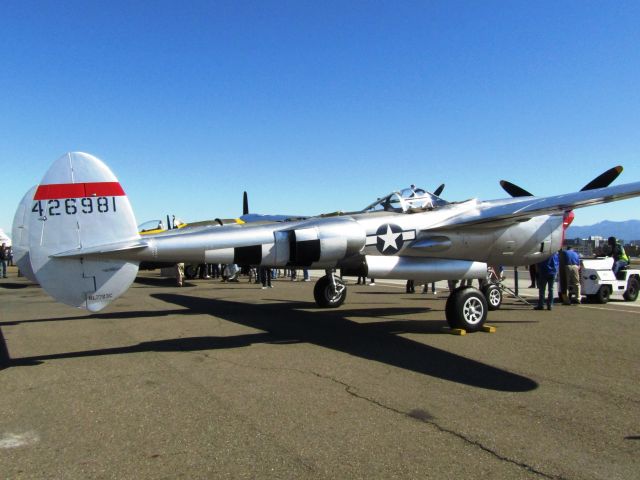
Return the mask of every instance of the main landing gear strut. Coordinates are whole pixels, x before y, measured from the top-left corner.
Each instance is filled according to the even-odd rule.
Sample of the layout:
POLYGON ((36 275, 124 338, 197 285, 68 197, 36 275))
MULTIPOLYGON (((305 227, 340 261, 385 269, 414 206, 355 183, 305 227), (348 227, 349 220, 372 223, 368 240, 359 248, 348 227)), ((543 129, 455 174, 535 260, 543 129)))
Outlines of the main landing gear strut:
MULTIPOLYGON (((446 303, 445 311, 446 319, 450 327, 463 329, 470 333, 481 330, 487 318, 488 309, 495 309, 487 302, 487 298, 483 292, 471 286, 456 288, 449 296, 446 303)), ((322 308, 336 308, 343 304, 346 298, 347 288, 342 280, 333 274, 333 270, 326 270, 326 274, 317 281, 314 288, 314 297, 318 306, 322 308)))

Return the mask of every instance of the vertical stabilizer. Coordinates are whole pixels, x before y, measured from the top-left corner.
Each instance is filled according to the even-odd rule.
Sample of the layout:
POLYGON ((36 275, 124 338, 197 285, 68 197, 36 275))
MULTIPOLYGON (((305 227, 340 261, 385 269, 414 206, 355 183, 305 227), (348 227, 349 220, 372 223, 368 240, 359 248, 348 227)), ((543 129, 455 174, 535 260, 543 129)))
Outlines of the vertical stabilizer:
POLYGON ((20 202, 15 214, 12 227, 13 244, 12 249, 14 262, 17 266, 21 274, 36 284, 37 280, 31 266, 29 250, 29 229, 30 211, 33 199, 37 186, 34 186, 25 194, 20 202))
POLYGON ((64 155, 53 163, 34 192, 25 209, 29 217, 27 221, 29 258, 34 275, 44 290, 57 300, 66 304, 94 311, 100 310, 126 290, 135 278, 138 268, 137 263, 118 260, 108 260, 97 258, 51 258, 55 253, 138 238, 136 224, 130 203, 116 177, 104 163, 97 158, 86 153, 72 152, 64 155))

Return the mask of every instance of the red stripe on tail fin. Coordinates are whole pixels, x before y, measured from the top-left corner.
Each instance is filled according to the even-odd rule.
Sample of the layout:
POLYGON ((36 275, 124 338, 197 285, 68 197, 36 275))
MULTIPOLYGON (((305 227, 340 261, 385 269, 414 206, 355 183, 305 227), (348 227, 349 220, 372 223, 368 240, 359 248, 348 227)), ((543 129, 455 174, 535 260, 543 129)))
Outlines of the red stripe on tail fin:
POLYGON ((113 196, 124 196, 125 194, 119 182, 94 182, 90 183, 79 183, 59 184, 39 185, 34 196, 34 200, 45 200, 75 198, 113 196))

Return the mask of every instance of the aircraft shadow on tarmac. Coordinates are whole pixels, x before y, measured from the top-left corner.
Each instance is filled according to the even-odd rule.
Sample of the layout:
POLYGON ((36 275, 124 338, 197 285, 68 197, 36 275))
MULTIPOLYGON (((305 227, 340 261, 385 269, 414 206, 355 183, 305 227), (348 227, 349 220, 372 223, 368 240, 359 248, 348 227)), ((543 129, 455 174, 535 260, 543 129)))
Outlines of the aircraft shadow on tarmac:
MULTIPOLYGON (((12 359, 9 354, 0 329, 0 369, 16 366, 35 365, 48 360, 122 354, 151 351, 194 351, 246 347, 256 343, 284 344, 305 342, 426 375, 462 384, 496 391, 525 392, 537 388, 538 384, 529 378, 397 335, 404 333, 419 333, 440 334, 443 321, 394 320, 360 324, 346 317, 372 317, 372 309, 354 309, 324 310, 310 309, 310 303, 288 302, 255 305, 244 303, 174 294, 152 294, 156 299, 185 308, 187 310, 172 310, 172 314, 209 314, 227 321, 261 330, 264 332, 226 337, 194 337, 145 342, 130 346, 72 352, 12 359)), ((376 308, 373 313, 377 318, 389 315, 408 315, 424 312, 424 308, 376 308)), ((140 312, 104 314, 97 317, 131 318, 140 312)), ((155 317, 165 312, 154 312, 155 317)), ((80 317, 89 320, 93 317, 80 317)))
POLYGON ((4 283, 0 283, 0 288, 9 289, 21 289, 28 288, 32 287, 39 288, 39 285, 28 283, 2 282, 4 283))

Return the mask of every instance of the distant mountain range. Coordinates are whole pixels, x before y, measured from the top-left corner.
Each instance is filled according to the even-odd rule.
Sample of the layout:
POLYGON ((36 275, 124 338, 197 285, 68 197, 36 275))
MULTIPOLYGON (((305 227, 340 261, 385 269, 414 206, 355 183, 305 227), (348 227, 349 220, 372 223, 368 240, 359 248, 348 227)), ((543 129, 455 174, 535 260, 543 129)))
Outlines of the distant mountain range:
POLYGON ((603 221, 593 225, 587 226, 571 226, 567 229, 566 238, 570 239, 579 238, 587 238, 590 236, 601 236, 607 239, 610 235, 628 242, 635 240, 640 240, 640 220, 629 220, 620 222, 608 221, 603 221))

